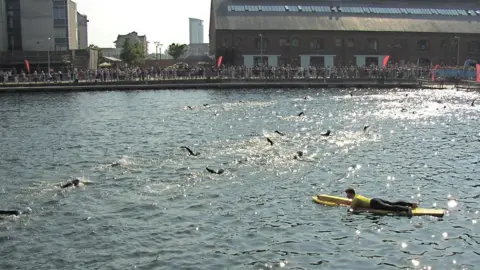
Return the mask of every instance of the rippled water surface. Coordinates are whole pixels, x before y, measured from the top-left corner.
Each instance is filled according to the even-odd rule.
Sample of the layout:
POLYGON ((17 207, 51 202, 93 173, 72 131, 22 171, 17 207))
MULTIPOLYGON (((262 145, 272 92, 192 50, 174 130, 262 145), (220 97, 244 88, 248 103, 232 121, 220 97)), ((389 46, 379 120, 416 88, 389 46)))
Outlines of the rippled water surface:
POLYGON ((27 213, 18 217, 0 217, 0 269, 311 269, 476 269, 480 260, 479 202, 480 198, 480 105, 470 106, 479 93, 450 90, 439 91, 367 90, 317 90, 234 91, 149 91, 72 93, 0 94, 0 204, 2 209, 19 209, 27 213), (449 209, 444 219, 421 217, 413 218, 348 214, 346 208, 321 206, 311 202, 311 196, 320 193, 343 196, 342 191, 350 185, 366 196, 420 201, 422 207, 449 209), (88 184, 79 188, 59 190, 58 186, 77 177, 88 184), (207 173, 206 168, 226 170, 222 175, 207 173), (192 157, 180 146, 187 146, 200 155, 192 157), (294 159, 295 152, 304 151, 303 158, 294 159), (331 137, 320 136, 327 130, 331 130, 331 137), (364 125, 371 126, 363 133, 364 125), (121 166, 111 167, 115 161, 121 166))

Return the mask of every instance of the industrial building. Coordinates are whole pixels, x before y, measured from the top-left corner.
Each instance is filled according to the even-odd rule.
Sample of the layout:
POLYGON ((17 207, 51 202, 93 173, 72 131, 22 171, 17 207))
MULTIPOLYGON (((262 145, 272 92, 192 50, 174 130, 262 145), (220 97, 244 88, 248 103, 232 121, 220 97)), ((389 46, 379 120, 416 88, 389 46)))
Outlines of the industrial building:
POLYGON ((361 66, 381 63, 384 56, 389 55, 391 62, 402 64, 410 63, 424 65, 439 64, 452 65, 463 64, 467 59, 480 60, 480 6, 477 1, 467 0, 450 1, 442 0, 395 1, 361 0, 327 1, 317 0, 211 0, 210 34, 210 50, 216 57, 223 56, 223 63, 252 67, 261 63, 271 66, 287 65, 296 66, 329 66, 354 65, 361 66))

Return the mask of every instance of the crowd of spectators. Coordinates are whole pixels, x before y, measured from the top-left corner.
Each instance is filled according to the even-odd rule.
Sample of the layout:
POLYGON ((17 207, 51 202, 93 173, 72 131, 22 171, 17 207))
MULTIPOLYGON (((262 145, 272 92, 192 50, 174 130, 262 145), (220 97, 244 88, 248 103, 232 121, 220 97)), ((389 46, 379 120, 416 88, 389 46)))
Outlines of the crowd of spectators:
POLYGON ((325 67, 294 67, 288 66, 268 67, 256 66, 250 69, 243 66, 222 66, 218 67, 212 66, 205 66, 189 67, 186 63, 165 68, 154 67, 146 68, 129 68, 125 67, 105 68, 100 68, 92 70, 72 69, 67 68, 54 70, 50 72, 33 70, 31 74, 26 74, 24 70, 0 70, 0 83, 6 83, 33 82, 37 83, 48 82, 79 82, 141 81, 154 80, 182 80, 211 78, 232 79, 317 79, 321 80, 330 79, 370 79, 374 78, 393 79, 408 79, 431 78, 434 71, 437 79, 452 77, 467 79, 473 79, 475 75, 474 67, 454 66, 441 66, 436 72, 431 66, 418 66, 413 64, 403 65, 394 64, 381 68, 374 65, 361 67, 357 66, 325 67))

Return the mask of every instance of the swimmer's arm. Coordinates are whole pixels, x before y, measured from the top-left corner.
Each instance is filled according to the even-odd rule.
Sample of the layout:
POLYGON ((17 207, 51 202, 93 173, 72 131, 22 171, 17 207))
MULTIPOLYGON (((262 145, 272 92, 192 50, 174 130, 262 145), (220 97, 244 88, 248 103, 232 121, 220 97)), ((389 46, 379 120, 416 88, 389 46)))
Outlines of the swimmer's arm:
POLYGON ((66 184, 65 184, 62 186, 61 187, 62 189, 65 188, 72 186, 72 183, 70 182, 66 184))

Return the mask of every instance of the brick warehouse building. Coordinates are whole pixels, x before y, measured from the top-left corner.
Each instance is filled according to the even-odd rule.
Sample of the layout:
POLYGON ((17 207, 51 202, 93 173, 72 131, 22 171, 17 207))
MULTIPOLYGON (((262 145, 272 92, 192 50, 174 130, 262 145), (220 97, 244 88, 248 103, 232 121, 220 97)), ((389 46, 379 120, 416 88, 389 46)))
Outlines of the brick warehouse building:
POLYGON ((480 2, 472 0, 447 1, 443 0, 398 0, 394 1, 364 0, 332 0, 328 1, 318 0, 212 0, 210 22, 210 43, 211 53, 222 57, 225 64, 243 65, 250 67, 262 62, 271 66, 285 65, 298 66, 367 65, 373 63, 381 63, 385 55, 390 55, 390 61, 400 63, 462 65, 467 59, 480 60, 480 2))

